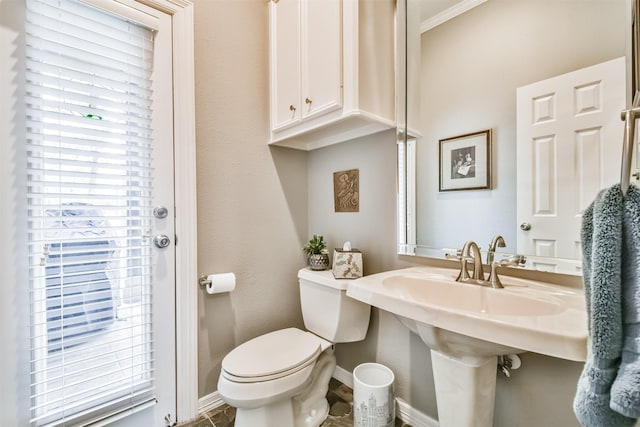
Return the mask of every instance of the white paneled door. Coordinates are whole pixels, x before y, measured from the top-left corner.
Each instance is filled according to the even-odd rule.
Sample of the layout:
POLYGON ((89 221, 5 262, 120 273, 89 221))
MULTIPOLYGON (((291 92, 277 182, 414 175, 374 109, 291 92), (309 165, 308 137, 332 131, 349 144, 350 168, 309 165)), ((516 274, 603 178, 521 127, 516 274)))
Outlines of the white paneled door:
MULTIPOLYGON (((519 227, 517 247, 518 253, 531 254, 542 257, 581 259, 580 230, 583 210, 592 202, 600 189, 619 181, 623 131, 620 113, 625 107, 625 59, 619 58, 521 87, 517 91, 517 219, 519 227)), ((554 271, 556 267, 554 262, 540 258, 536 262, 539 269, 554 271)))
POLYGON ((67 425, 168 426, 176 420, 176 276, 171 17, 137 2, 118 2, 27 0, 26 21, 26 150, 28 187, 27 204, 29 258, 30 314, 30 418, 32 426, 67 425))

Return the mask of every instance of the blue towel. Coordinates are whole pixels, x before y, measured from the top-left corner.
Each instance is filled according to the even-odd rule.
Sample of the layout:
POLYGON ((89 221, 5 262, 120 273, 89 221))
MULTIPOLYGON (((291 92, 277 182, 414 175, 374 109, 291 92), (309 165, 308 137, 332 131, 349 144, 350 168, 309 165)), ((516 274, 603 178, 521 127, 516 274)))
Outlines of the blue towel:
POLYGON ((583 272, 588 320, 589 338, 587 360, 578 382, 577 390, 573 405, 574 412, 580 423, 586 427, 615 427, 634 426, 636 419, 625 416, 611 409, 611 387, 616 377, 621 358, 623 337, 621 297, 622 278, 623 196, 619 184, 600 192, 594 201, 584 212, 581 234, 583 253, 583 272))
POLYGON ((640 189, 630 186, 624 200, 623 225, 622 268, 622 280, 621 284, 622 298, 622 319, 623 337, 621 361, 616 378, 611 388, 611 397, 610 408, 628 417, 640 418, 640 189))

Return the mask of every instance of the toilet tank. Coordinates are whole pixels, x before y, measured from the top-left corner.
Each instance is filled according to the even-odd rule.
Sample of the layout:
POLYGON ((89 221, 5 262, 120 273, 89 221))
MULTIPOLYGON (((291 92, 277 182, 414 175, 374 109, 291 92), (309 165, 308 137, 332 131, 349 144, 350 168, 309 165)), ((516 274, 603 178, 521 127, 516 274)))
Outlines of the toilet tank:
POLYGON ((335 279, 330 270, 316 271, 306 268, 299 270, 298 276, 300 288, 301 308, 306 329, 333 343, 342 343, 360 341, 364 339, 368 328, 371 306, 346 296, 347 287, 351 279, 335 279))

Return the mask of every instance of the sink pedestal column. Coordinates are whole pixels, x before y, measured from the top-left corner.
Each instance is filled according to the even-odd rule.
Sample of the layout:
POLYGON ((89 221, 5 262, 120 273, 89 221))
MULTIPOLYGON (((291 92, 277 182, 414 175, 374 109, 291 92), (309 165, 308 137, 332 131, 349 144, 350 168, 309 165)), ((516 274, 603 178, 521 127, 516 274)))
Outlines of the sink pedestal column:
POLYGON ((497 364, 497 356, 450 356, 432 349, 431 354, 437 404, 439 423, 439 427, 491 427, 493 422, 493 416, 495 396, 497 364))

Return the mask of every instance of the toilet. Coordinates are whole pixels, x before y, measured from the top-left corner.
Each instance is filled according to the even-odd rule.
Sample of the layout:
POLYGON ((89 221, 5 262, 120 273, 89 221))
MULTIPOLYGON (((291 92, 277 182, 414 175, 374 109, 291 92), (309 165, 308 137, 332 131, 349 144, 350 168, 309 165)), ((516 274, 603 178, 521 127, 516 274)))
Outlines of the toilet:
POLYGON ((326 397, 328 386, 336 365, 336 361, 333 349, 333 344, 360 341, 364 339, 369 325, 370 306, 345 296, 349 280, 336 280, 331 271, 315 271, 305 268, 298 272, 302 313, 306 332, 295 327, 274 331, 254 338, 238 346, 224 357, 218 383, 218 393, 225 402, 236 408, 235 427, 318 427, 328 415, 329 407, 326 397))

